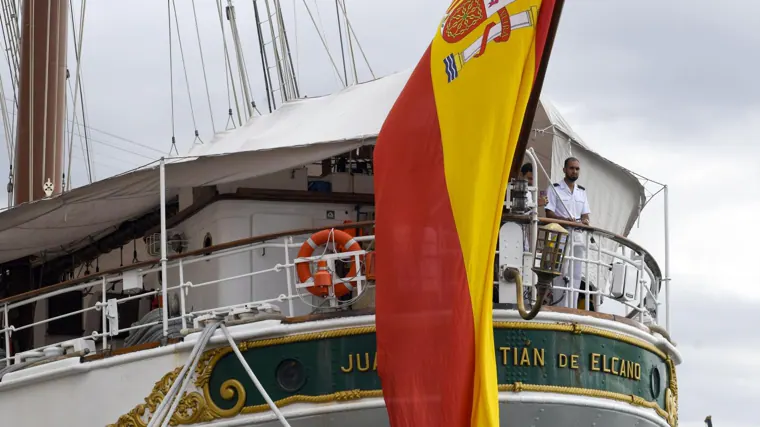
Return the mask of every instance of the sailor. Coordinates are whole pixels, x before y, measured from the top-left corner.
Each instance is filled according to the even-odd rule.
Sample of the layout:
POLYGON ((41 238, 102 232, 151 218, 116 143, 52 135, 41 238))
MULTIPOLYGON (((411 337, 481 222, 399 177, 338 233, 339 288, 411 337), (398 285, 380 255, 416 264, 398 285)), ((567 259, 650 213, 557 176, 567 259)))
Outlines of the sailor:
MULTIPOLYGON (((548 200, 545 208, 546 216, 550 218, 581 223, 585 225, 591 225, 589 216, 591 212, 585 187, 576 183, 580 173, 580 161, 576 158, 570 157, 565 160, 563 169, 564 179, 558 183, 555 183, 547 189, 548 200)), ((580 287, 583 265, 582 261, 574 261, 572 269, 572 281, 565 279, 571 275, 570 263, 566 262, 563 267, 565 277, 555 279, 555 286, 566 287, 572 287, 575 291, 564 299, 566 307, 577 308, 578 291, 580 287)), ((583 259, 586 257, 585 234, 581 229, 575 229, 571 231, 572 235, 571 247, 567 249, 566 256, 583 259)))

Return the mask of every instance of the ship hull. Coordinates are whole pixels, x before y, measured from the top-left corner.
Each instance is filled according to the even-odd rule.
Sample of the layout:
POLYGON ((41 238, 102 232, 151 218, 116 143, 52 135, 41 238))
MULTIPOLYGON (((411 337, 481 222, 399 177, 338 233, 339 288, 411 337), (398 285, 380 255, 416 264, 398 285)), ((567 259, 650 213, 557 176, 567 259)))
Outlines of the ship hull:
MULTIPOLYGON (((676 350, 666 341, 625 323, 579 315, 542 312, 536 320, 524 323, 515 312, 506 310, 494 312, 501 425, 568 426, 582 425, 611 426, 665 426, 674 424, 677 394, 674 365, 681 359, 676 350)), ((376 368, 374 352, 374 316, 366 315, 287 324, 272 320, 229 327, 245 359, 293 427, 341 426, 384 427, 389 425, 376 368)), ((177 377, 198 338, 197 333, 176 344, 93 360, 74 358, 26 369, 5 376, 0 384, 0 410, 9 425, 62 426, 144 426, 177 377)), ((211 346, 203 354, 174 416, 172 425, 255 426, 280 426, 220 333, 212 337, 211 346)))

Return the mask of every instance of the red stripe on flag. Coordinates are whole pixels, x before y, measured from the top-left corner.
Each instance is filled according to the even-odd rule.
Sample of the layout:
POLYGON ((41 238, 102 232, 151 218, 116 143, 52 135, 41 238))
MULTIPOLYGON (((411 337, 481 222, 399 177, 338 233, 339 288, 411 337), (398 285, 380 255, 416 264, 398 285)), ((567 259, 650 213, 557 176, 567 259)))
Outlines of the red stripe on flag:
POLYGON ((384 231, 376 235, 376 293, 378 369, 392 427, 469 427, 473 401, 474 345, 474 321, 464 261, 446 184, 441 136, 431 77, 430 48, 416 67, 386 120, 378 138, 374 156, 376 205, 383 207, 376 212, 376 228, 384 231))

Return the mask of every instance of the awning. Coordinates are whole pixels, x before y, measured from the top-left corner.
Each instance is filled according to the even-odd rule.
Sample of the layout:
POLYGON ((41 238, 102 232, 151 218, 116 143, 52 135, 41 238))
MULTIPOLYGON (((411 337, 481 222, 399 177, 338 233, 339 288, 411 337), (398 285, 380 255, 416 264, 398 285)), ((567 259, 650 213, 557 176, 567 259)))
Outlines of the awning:
MULTIPOLYGON (((271 114, 252 118, 244 127, 218 134, 209 144, 194 146, 188 158, 167 160, 166 171, 167 198, 176 195, 180 188, 207 186, 244 180, 317 161, 374 142, 384 120, 408 77, 406 72, 351 87, 331 95, 287 103, 271 114)), ((46 251, 51 258, 78 248, 111 231, 124 221, 143 215, 158 205, 160 188, 158 163, 90 184, 51 198, 25 204, 0 212, 0 263, 46 251)))
MULTIPOLYGON (((288 102, 271 114, 253 118, 240 128, 220 133, 208 144, 194 146, 187 158, 167 160, 166 171, 167 198, 173 197, 182 188, 216 185, 244 180, 318 161, 364 145, 373 144, 387 115, 412 71, 408 70, 379 79, 347 88, 331 95, 288 102)), ((83 246, 118 227, 122 222, 141 216, 159 205, 159 177, 158 162, 146 167, 75 189, 51 198, 21 205, 0 213, 0 263, 45 251, 52 258, 83 246)), ((560 128, 570 138, 556 139, 556 133, 534 132, 529 145, 535 147, 544 165, 548 167, 555 164, 567 148, 584 162, 583 181, 589 192, 595 225, 620 234, 627 234, 634 218, 638 215, 643 188, 629 172, 589 150, 572 132, 557 112, 542 102, 533 129, 560 128)), ((551 175, 557 180, 557 168, 552 166, 551 175)), ((541 176, 542 186, 548 183, 541 176)))

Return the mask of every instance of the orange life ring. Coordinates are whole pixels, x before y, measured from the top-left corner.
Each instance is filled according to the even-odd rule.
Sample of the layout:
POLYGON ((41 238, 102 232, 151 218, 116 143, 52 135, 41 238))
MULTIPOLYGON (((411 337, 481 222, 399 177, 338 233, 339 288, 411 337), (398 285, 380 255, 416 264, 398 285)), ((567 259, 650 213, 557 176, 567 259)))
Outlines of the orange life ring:
MULTIPOLYGON (((362 250, 360 244, 349 234, 340 230, 330 229, 326 229, 313 234, 301 247, 297 255, 298 258, 304 258, 312 256, 316 248, 326 244, 331 240, 335 242, 336 248, 342 252, 350 252, 362 250)), ((309 262, 300 262, 296 264, 296 270, 300 283, 306 283, 312 278, 312 275, 309 262)), ((336 297, 341 297, 351 292, 356 287, 356 282, 344 282, 342 281, 334 285, 334 292, 336 297)), ((320 285, 315 285, 307 288, 309 292, 317 296, 324 297, 329 294, 328 286, 320 285)), ((357 276, 357 264, 352 260, 348 277, 353 277, 357 276)))

